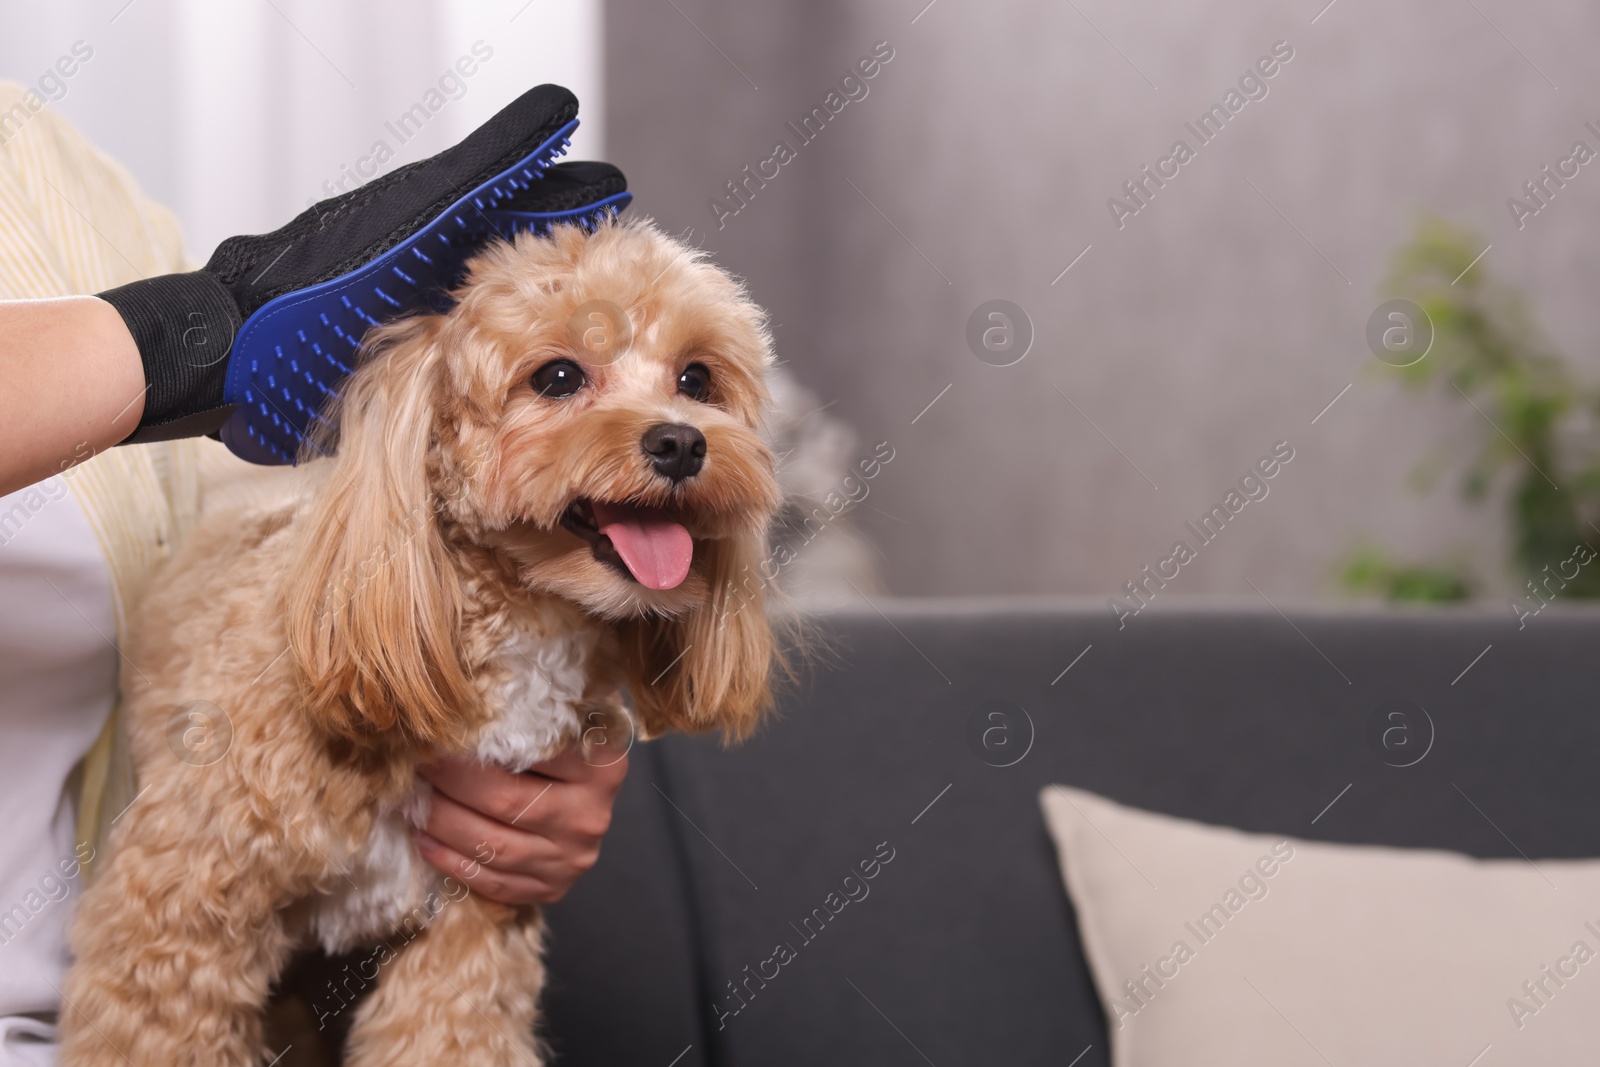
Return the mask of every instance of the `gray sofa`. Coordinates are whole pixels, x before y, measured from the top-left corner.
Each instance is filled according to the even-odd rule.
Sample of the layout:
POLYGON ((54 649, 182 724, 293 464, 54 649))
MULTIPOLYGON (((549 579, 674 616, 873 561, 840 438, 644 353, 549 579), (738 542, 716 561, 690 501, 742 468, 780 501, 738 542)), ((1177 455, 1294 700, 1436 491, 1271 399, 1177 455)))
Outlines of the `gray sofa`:
POLYGON ((714 739, 673 737, 638 747, 601 863, 549 916, 552 960, 545 1033, 561 1067, 989 1064, 1094 1067, 1108 1063, 1107 1034, 1036 800, 1046 783, 1065 782, 1141 807, 1213 823, 1330 841, 1446 848, 1481 857, 1600 856, 1600 655, 1600 613, 1547 611, 1520 630, 1511 612, 1290 614, 1270 610, 1146 612, 1121 629, 1105 608, 1038 601, 895 603, 814 618, 816 656, 772 723, 744 747, 724 751, 714 739), (825 902, 865 860, 874 874, 835 915, 825 902))

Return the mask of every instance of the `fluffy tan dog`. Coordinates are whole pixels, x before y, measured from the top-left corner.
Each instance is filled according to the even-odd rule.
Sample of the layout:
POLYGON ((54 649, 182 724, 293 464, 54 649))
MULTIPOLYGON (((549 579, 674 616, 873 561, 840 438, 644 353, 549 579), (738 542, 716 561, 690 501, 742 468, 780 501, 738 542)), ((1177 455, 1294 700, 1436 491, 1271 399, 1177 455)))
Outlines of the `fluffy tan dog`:
POLYGON ((420 760, 456 753, 524 770, 601 721, 615 739, 616 689, 627 686, 643 733, 717 728, 743 736, 767 704, 773 647, 763 610, 733 586, 763 555, 766 525, 780 501, 770 453, 757 434, 771 352, 763 316, 732 278, 645 223, 613 224, 496 244, 476 258, 450 312, 410 317, 375 330, 340 405, 337 456, 304 465, 283 503, 210 516, 160 578, 142 608, 123 679, 127 723, 144 793, 117 825, 109 866, 79 906, 62 1021, 65 1067, 239 1067, 263 1062, 261 1015, 271 986, 297 947, 314 940, 330 951, 387 943, 377 987, 355 1016, 345 1062, 354 1066, 539 1063, 534 1027, 542 970, 538 912, 492 904, 424 864, 411 841, 428 799, 413 773, 420 760), (226 754, 214 762, 187 754, 185 730, 225 731, 226 754))

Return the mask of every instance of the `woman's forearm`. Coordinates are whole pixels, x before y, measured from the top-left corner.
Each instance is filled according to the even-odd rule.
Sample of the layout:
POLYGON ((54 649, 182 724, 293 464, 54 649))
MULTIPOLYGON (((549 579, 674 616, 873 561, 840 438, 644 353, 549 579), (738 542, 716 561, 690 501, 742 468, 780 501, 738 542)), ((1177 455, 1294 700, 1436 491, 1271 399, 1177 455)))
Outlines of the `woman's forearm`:
POLYGON ((99 298, 83 296, 31 301, 0 301, 0 427, 0 495, 52 476, 127 437, 138 425, 143 412, 146 383, 140 355, 119 313, 99 298))

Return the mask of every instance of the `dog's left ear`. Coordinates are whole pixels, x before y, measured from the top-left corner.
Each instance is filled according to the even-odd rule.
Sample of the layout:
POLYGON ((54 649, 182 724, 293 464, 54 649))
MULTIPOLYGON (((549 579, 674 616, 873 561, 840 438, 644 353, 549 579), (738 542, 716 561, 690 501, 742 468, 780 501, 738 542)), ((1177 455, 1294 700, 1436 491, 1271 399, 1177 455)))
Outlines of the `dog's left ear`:
POLYGON ((425 747, 456 741, 476 696, 455 644, 463 606, 459 581, 440 530, 430 471, 437 401, 443 373, 440 340, 442 318, 421 315, 381 327, 368 336, 363 363, 349 379, 338 408, 339 441, 324 482, 296 529, 298 538, 285 579, 288 638, 301 678, 307 710, 329 733, 360 745, 381 745, 393 739, 425 747))
POLYGON ((700 732, 720 727, 728 740, 742 739, 752 732, 772 702, 771 681, 775 660, 775 646, 766 611, 762 577, 758 569, 765 555, 765 536, 754 533, 700 544, 696 551, 703 556, 704 575, 713 589, 707 602, 689 614, 672 618, 650 617, 626 621, 621 630, 625 676, 645 735, 654 736, 672 730, 700 732))

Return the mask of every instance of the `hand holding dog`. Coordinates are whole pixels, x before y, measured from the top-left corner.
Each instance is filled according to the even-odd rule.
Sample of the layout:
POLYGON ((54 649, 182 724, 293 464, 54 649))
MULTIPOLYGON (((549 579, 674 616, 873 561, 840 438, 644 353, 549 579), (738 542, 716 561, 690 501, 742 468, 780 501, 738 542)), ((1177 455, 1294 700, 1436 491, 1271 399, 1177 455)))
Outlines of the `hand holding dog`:
POLYGON ((424 858, 440 870, 465 881, 474 891, 496 902, 513 905, 550 904, 562 899, 579 877, 595 866, 611 817, 612 808, 627 771, 627 756, 605 766, 584 761, 580 748, 573 746, 522 775, 471 760, 447 760, 421 767, 419 774, 435 788, 426 830, 417 837, 424 858))

